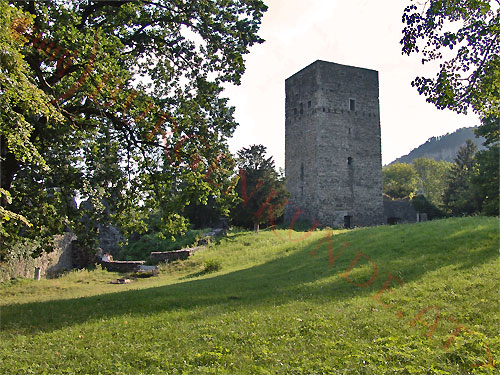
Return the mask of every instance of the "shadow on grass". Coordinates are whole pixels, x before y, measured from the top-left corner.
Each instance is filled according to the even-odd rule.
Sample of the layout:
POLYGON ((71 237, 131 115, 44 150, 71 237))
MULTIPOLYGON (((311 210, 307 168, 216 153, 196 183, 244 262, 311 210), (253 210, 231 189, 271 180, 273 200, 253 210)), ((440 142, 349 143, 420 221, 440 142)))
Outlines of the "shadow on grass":
POLYGON ((327 240, 318 240, 311 244, 297 243, 296 250, 287 253, 282 257, 260 265, 226 274, 216 274, 212 277, 195 280, 190 279, 177 284, 146 289, 126 291, 89 297, 34 303, 8 305, 1 308, 1 331, 10 334, 33 334, 40 331, 50 331, 81 323, 128 314, 133 315, 147 315, 181 309, 201 308, 218 305, 222 308, 258 308, 262 306, 283 304, 297 300, 323 301, 327 299, 346 300, 352 297, 372 294, 379 290, 386 280, 389 272, 400 277, 406 282, 423 280, 428 272, 451 265, 461 268, 469 268, 489 261, 497 256, 498 233, 495 228, 499 222, 490 222, 486 225, 476 225, 474 221, 463 220, 447 221, 388 227, 368 228, 339 234, 333 237, 331 244, 332 254, 336 255, 345 242, 349 243, 330 269, 328 253, 330 246, 327 240), (331 276, 340 274, 348 269, 358 250, 370 257, 373 263, 359 261, 360 269, 353 269, 353 276, 366 281, 372 274, 372 264, 377 265, 378 275, 376 281, 366 288, 357 287, 348 283, 345 279, 331 276), (332 277, 322 284, 314 282, 332 277), (317 248, 316 258, 310 254, 317 248))

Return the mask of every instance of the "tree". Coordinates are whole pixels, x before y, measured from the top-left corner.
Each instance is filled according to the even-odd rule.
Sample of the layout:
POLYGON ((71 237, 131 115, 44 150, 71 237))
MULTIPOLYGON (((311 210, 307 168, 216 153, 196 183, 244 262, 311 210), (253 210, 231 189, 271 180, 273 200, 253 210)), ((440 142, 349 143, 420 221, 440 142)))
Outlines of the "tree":
POLYGON ((46 94, 36 86, 35 82, 30 75, 28 64, 24 61, 23 56, 18 47, 26 42, 22 37, 12 32, 11 25, 22 27, 32 21, 30 16, 2 1, 0 5, 0 140, 0 237, 8 237, 9 234, 5 227, 9 221, 11 226, 22 224, 33 226, 23 215, 13 212, 6 207, 12 203, 12 195, 8 188, 13 178, 5 172, 20 161, 36 165, 43 170, 47 170, 47 166, 39 151, 30 140, 30 135, 34 128, 29 121, 29 116, 44 116, 55 121, 60 119, 57 112, 46 94), (10 148, 6 149, 9 142, 10 148))
POLYGON ((500 181, 499 177, 500 163, 500 119, 493 116, 483 119, 483 125, 476 129, 476 135, 485 137, 484 145, 488 149, 481 151, 476 154, 476 170, 472 180, 479 190, 483 198, 482 207, 482 212, 487 215, 496 216, 499 214, 499 209, 500 181))
POLYGON ((444 206, 448 213, 454 216, 469 215, 479 212, 481 208, 481 197, 479 191, 472 182, 475 164, 476 164, 475 157, 477 151, 477 147, 471 140, 467 140, 465 145, 460 148, 455 158, 447 179, 448 185, 443 197, 444 206))
POLYGON ((453 163, 442 161, 436 161, 432 159, 422 157, 413 160, 412 164, 418 175, 418 192, 424 195, 430 203, 437 207, 441 207, 443 203, 442 197, 447 186, 446 178, 453 163))
POLYGON ((232 211, 231 216, 235 224, 246 226, 253 226, 254 231, 258 232, 260 224, 273 222, 283 214, 289 195, 285 187, 285 178, 277 172, 272 157, 265 158, 266 148, 262 145, 254 145, 247 148, 242 148, 237 154, 237 165, 240 170, 240 177, 238 181, 237 190, 240 196, 240 202, 232 211))
MULTIPOLYGON (((480 116, 482 124, 475 133, 489 139, 498 139, 500 112, 500 5, 499 0, 469 0, 460 2, 449 0, 432 0, 421 3, 411 0, 411 4, 404 10, 403 19, 405 26, 401 41, 403 54, 422 53, 422 64, 433 61, 440 62, 439 71, 435 78, 417 77, 412 83, 420 93, 426 96, 428 101, 440 109, 448 109, 465 114, 470 108, 480 116)), ((488 150, 478 154, 477 178, 472 179, 478 190, 482 191, 484 203, 484 211, 493 214, 498 213, 498 170, 495 166, 498 161, 498 144, 489 144, 488 150)), ((462 206, 462 210, 467 212, 475 208, 462 206)), ((459 197, 447 196, 452 202, 459 197)), ((471 202, 475 200, 470 196, 471 202)))
POLYGON ((439 62, 439 71, 434 78, 417 77, 412 83, 422 95, 426 96, 428 101, 440 109, 448 109, 465 114, 469 108, 483 117, 490 116, 500 117, 500 11, 497 0, 470 0, 458 2, 451 0, 433 0, 422 2, 411 0, 411 4, 405 10, 403 16, 404 29, 401 41, 403 53, 409 55, 413 53, 421 53, 423 64, 435 61, 439 62))
POLYGON ((411 197, 417 190, 419 181, 417 172, 413 166, 405 163, 395 163, 395 164, 384 167, 382 171, 383 177, 383 193, 393 198, 400 198, 411 197))
POLYGON ((1 31, 0 89, 15 99, 2 101, 1 121, 2 163, 1 190, 12 197, 11 212, 24 216, 34 224, 28 231, 4 222, 5 231, 12 235, 34 236, 53 234, 65 226, 78 227, 78 215, 69 203, 75 195, 101 203, 105 201, 114 205, 107 215, 101 206, 94 220, 115 220, 126 226, 145 224, 137 213, 138 206, 146 212, 162 212, 164 231, 177 232, 188 224, 180 213, 189 202, 206 202, 210 196, 220 199, 230 195, 232 166, 226 142, 237 125, 227 99, 220 97, 224 83, 239 84, 244 68, 243 56, 250 46, 263 41, 257 34, 265 5, 260 1, 213 0, 175 1, 80 1, 14 2, 10 5, 0 0, 2 18, 1 31), (12 83, 20 89, 7 90, 12 83))

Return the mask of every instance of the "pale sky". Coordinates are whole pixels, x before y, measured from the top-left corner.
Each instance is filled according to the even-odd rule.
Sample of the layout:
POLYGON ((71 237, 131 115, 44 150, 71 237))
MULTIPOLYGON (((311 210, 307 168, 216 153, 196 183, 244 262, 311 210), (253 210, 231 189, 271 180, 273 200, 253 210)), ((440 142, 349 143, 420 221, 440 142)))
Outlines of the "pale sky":
POLYGON ((263 144, 274 158, 277 167, 284 167, 285 139, 285 79, 318 59, 348 65, 377 70, 379 74, 382 145, 382 163, 386 164, 418 147, 429 138, 453 132, 458 128, 480 124, 476 115, 458 115, 450 111, 439 111, 411 86, 411 81, 418 75, 435 76, 435 70, 421 64, 421 57, 417 55, 407 56, 401 54, 400 42, 403 26, 401 19, 407 0, 264 0, 270 9, 265 13, 259 34, 267 41, 251 48, 246 58, 246 69, 241 86, 227 88, 225 94, 230 100, 230 104, 236 107, 235 117, 240 124, 229 143, 232 152, 253 144, 263 144))

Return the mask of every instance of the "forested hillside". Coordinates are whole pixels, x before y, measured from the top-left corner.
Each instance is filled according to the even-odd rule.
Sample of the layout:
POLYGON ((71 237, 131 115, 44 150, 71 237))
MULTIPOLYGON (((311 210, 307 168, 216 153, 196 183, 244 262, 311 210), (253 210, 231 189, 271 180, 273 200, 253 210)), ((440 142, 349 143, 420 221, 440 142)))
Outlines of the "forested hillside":
POLYGON ((467 139, 471 139, 477 146, 479 150, 483 150, 486 148, 481 144, 484 142, 484 138, 476 138, 473 129, 475 128, 473 127, 459 129, 453 133, 441 136, 429 138, 427 142, 412 150, 410 153, 399 158, 389 164, 400 163, 411 163, 414 159, 422 157, 430 158, 439 161, 445 161, 452 162, 460 146, 464 145, 467 139))

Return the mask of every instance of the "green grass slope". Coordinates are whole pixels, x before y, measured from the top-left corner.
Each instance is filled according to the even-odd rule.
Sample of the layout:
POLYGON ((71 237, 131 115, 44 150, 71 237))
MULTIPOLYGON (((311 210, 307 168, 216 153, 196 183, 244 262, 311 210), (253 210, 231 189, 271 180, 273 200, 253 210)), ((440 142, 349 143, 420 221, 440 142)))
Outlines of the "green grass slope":
POLYGON ((17 281, 0 285, 0 374, 496 374, 500 373, 499 219, 477 217, 444 220, 408 225, 386 226, 345 231, 296 232, 287 230, 234 233, 185 262, 166 266, 159 277, 139 280, 129 285, 111 285, 108 281, 118 276, 101 270, 73 272, 57 280, 17 281), (221 264, 220 272, 203 273, 204 264, 221 264))

